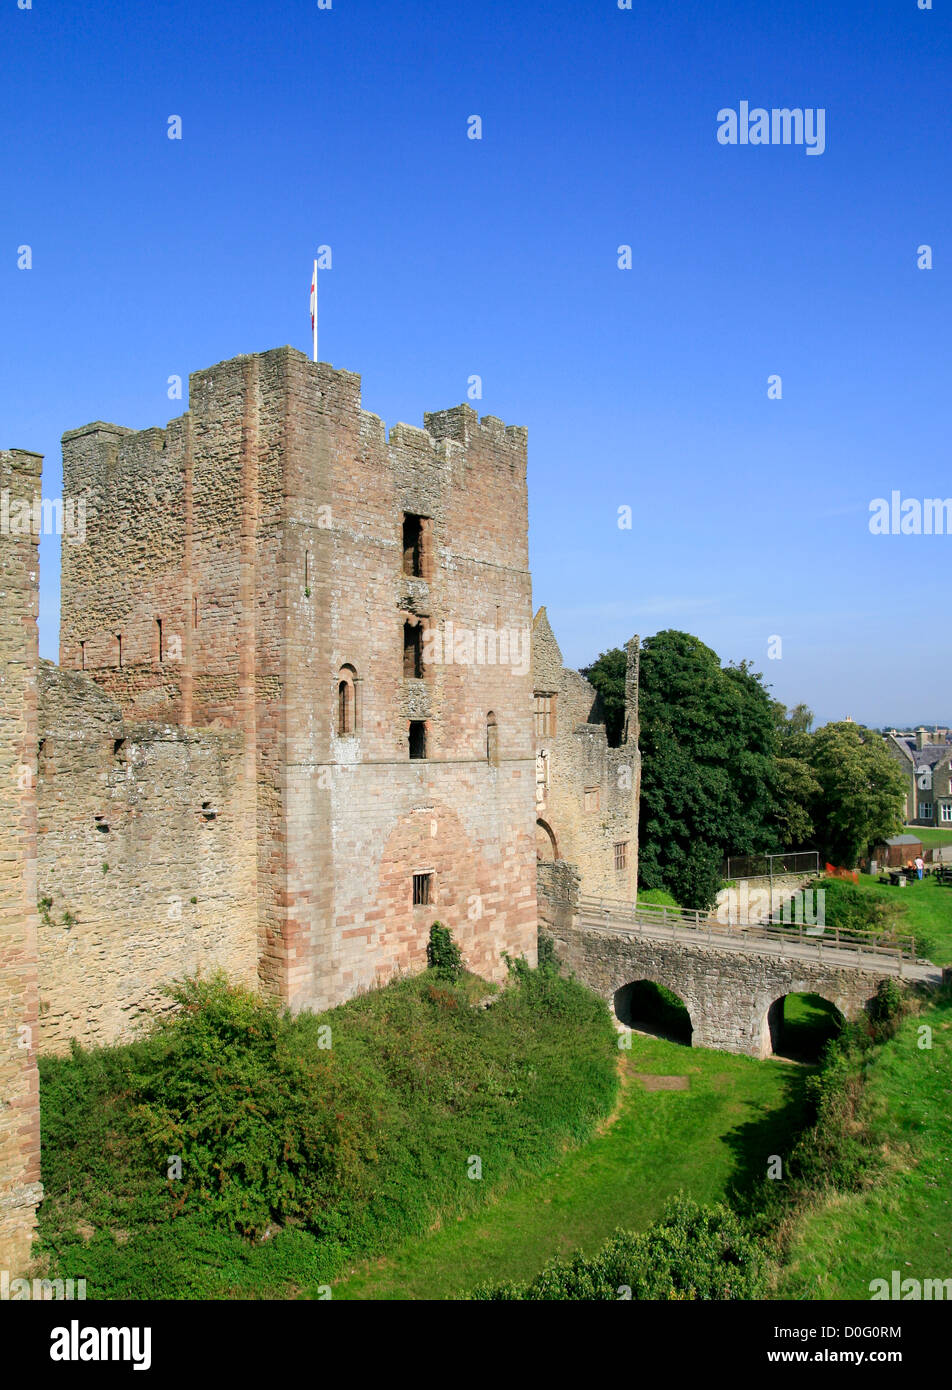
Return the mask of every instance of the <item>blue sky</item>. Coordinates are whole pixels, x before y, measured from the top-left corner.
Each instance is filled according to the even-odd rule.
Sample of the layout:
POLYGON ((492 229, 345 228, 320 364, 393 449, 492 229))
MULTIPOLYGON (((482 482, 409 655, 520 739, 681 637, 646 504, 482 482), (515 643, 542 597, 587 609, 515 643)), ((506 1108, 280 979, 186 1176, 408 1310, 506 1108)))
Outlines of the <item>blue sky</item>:
MULTIPOLYGON (((530 535, 535 606, 546 604, 568 664, 581 665, 630 636, 675 627, 696 633, 726 660, 751 657, 787 703, 806 699, 821 719, 952 722, 949 562, 952 536, 869 534, 871 499, 950 495, 949 265, 952 261, 952 24, 947 0, 921 12, 915 0, 707 0, 562 3, 382 3, 378 0, 188 3, 93 5, 75 0, 5 1, 1 15, 0 152, 0 444, 45 453, 44 494, 61 493, 60 434, 97 417, 138 428, 164 423, 188 405, 167 399, 167 380, 238 354, 288 343, 309 351, 308 282, 316 246, 330 244, 334 266, 321 277, 321 359, 362 374, 364 405, 391 424, 463 401, 471 375, 482 376, 480 410, 529 427, 530 535), (718 144, 717 111, 750 105, 825 109, 826 149, 718 144), (618 245, 632 246, 633 269, 617 269, 618 245), (933 269, 917 269, 916 249, 933 247, 933 269), (182 117, 182 141, 167 139, 169 115, 182 117), (33 269, 17 269, 18 246, 32 247, 33 269), (469 115, 482 117, 483 139, 467 139, 469 115), (770 375, 782 376, 782 400, 767 399, 770 375), (618 529, 618 507, 632 506, 632 529, 618 529), (782 637, 782 659, 766 656, 773 635, 782 637)), ((58 539, 41 541, 41 651, 57 657, 58 539)))

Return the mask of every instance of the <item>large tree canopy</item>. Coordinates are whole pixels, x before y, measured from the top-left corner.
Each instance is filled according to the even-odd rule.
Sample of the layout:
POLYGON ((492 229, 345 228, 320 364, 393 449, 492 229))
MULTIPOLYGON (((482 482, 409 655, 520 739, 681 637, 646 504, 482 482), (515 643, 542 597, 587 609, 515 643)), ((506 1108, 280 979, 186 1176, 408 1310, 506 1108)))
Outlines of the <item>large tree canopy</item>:
MULTIPOLYGON (((773 847, 775 715, 761 678, 746 666, 722 668, 717 655, 697 638, 683 632, 665 631, 643 641, 640 664, 639 712, 642 771, 639 864, 639 879, 643 889, 665 887, 685 906, 709 907, 720 885, 721 862, 726 852, 752 852, 773 847)), ((613 710, 619 723, 624 710, 624 652, 618 649, 602 654, 586 674, 601 694, 606 711, 613 710)))
POLYGON ((901 830, 904 795, 903 773, 889 753, 880 734, 851 722, 833 722, 809 736, 809 762, 819 789, 812 799, 811 811, 816 827, 817 845, 824 857, 839 866, 852 868, 867 847, 901 830))
MULTIPOLYGON (((723 667, 716 653, 694 636, 668 629, 642 643, 639 683, 639 713, 642 771, 639 837, 639 884, 643 889, 666 888, 684 907, 710 907, 721 884, 721 866, 725 855, 814 847, 835 864, 851 868, 866 847, 901 827, 903 776, 878 735, 853 723, 832 723, 812 733, 813 714, 804 703, 789 709, 769 695, 762 678, 747 662, 723 667)), ((623 650, 605 651, 585 673, 602 697, 610 743, 617 743, 623 725, 626 658, 623 650)))

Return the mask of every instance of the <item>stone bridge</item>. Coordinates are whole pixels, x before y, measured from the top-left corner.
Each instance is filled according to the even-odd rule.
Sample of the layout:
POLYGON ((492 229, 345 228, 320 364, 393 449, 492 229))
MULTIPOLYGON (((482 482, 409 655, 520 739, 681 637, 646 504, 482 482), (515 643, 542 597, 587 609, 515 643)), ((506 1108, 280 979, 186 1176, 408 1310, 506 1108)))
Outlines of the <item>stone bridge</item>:
POLYGON ((658 914, 630 912, 622 924, 580 904, 576 894, 556 899, 544 890, 540 874, 540 929, 551 935, 564 968, 602 996, 622 1023, 630 1021, 625 1017, 626 987, 643 980, 663 986, 682 999, 691 1019, 693 1044, 761 1057, 772 1056, 782 1023, 784 996, 793 993, 816 994, 833 1004, 847 1020, 859 1018, 875 994, 880 980, 890 977, 937 987, 943 972, 929 962, 918 962, 902 955, 855 949, 808 937, 802 940, 737 929, 718 929, 706 920, 694 926, 658 921, 658 914))

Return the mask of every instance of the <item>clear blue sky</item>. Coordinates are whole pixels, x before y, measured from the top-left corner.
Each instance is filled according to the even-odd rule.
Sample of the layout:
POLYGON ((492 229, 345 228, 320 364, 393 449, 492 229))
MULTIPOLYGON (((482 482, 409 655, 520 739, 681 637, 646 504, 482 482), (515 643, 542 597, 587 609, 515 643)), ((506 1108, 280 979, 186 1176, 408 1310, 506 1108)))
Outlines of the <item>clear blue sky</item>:
MULTIPOLYGON (((321 277, 321 359, 363 374, 363 404, 391 424, 463 401, 471 374, 484 380, 480 410, 529 427, 533 602, 546 604, 568 664, 581 665, 630 636, 675 626, 697 634, 726 660, 751 656, 785 701, 807 700, 822 720, 849 715, 872 724, 952 718, 949 581, 952 536, 870 536, 871 498, 952 495, 949 268, 952 264, 952 2, 921 12, 915 0, 635 0, 629 13, 610 0, 427 3, 338 0, 325 12, 312 0, 91 4, 86 0, 5 0, 0 17, 4 66, 0 155, 0 443, 45 453, 44 494, 60 495, 60 434, 97 417, 138 428, 165 423, 188 405, 167 400, 167 377, 289 342, 309 350, 308 283, 316 245, 331 244, 334 268, 321 277), (759 107, 823 107, 827 148, 719 145, 716 112, 746 100, 759 107), (934 269, 916 269, 918 245, 933 246, 934 269), (767 399, 767 376, 782 375, 782 401, 767 399), (633 270, 616 268, 620 243, 632 245, 633 270), (483 140, 466 139, 469 115, 482 116, 483 140), (32 246, 33 269, 17 269, 17 246, 32 246), (182 116, 183 140, 167 139, 168 116, 182 116), (768 638, 782 637, 782 660, 767 660, 768 638), (632 529, 616 525, 621 505, 633 507, 632 529)), ((58 540, 42 541, 41 649, 57 656, 58 540)))

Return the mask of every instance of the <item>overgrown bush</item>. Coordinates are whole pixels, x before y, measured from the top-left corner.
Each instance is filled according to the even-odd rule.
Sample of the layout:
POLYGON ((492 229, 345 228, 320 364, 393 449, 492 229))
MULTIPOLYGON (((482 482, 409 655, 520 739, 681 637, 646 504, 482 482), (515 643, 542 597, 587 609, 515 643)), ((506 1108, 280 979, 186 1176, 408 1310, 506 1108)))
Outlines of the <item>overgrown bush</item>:
POLYGON ((619 1230, 592 1257, 578 1253, 569 1260, 554 1258, 533 1281, 480 1286, 470 1295, 473 1299, 495 1301, 528 1300, 729 1300, 762 1298, 765 1292, 767 1263, 763 1246, 731 1208, 720 1203, 704 1207, 680 1194, 668 1202, 659 1220, 642 1233, 619 1230))
POLYGON ((372 992, 322 1015, 291 1014, 221 979, 187 983, 175 992, 179 1008, 139 1043, 41 1058, 42 1177, 46 1195, 39 1213, 43 1255, 57 1277, 85 1277, 95 1298, 273 1297, 328 1281, 348 1262, 430 1229, 435 1218, 476 1209, 494 1188, 546 1168, 570 1142, 584 1141, 618 1094, 614 1032, 605 1004, 575 982, 538 969, 511 983, 490 1010, 474 1007, 486 984, 466 974, 454 985, 425 974, 372 992), (466 1164, 473 1153, 482 1157, 483 1181, 469 1181, 466 1164))
POLYGON ((908 1012, 909 1008, 903 988, 896 979, 890 977, 879 981, 876 994, 870 1003, 868 1010, 873 1036, 876 1041, 885 1041, 895 1036, 904 1015, 908 1012))
POLYGON ((828 928, 860 933, 879 932, 895 929, 897 919, 903 914, 903 906, 900 902, 888 903, 848 880, 825 877, 811 881, 806 891, 820 890, 824 892, 825 923, 828 928))
POLYGON ((427 956, 428 967, 440 978, 452 982, 458 980, 462 974, 464 966, 460 949, 455 942, 449 929, 438 921, 433 923, 430 929, 427 956))

